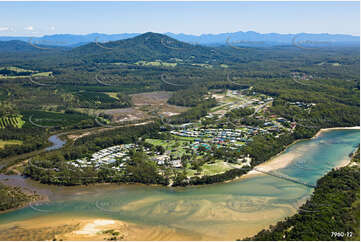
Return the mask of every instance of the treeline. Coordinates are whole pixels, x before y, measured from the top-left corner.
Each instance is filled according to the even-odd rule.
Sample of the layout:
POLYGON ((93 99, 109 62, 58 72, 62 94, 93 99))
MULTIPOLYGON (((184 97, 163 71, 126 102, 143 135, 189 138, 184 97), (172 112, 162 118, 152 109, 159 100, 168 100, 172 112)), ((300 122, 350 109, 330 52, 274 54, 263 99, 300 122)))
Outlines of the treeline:
POLYGON ((136 183, 151 184, 155 184, 168 185, 170 180, 166 177, 159 174, 160 172, 157 166, 156 162, 150 161, 146 156, 144 152, 133 152, 130 157, 130 161, 126 163, 126 166, 124 172, 124 178, 119 182, 136 183))
POLYGON ((226 121, 231 122, 231 125, 235 125, 237 124, 251 126, 262 126, 264 123, 264 121, 255 118, 251 115, 255 113, 255 109, 253 108, 238 108, 232 110, 225 115, 227 119, 226 121))
POLYGON ((180 175, 176 176, 175 180, 172 186, 179 186, 196 185, 200 185, 218 183, 234 179, 245 174, 251 170, 252 168, 248 166, 239 169, 235 168, 227 171, 223 173, 209 176, 210 175, 205 175, 201 177, 195 176, 197 177, 192 177, 189 179, 183 174, 181 173, 180 175))
POLYGON ((169 118, 169 123, 176 124, 182 124, 192 122, 198 120, 202 117, 206 116, 208 113, 209 109, 217 105, 217 103, 215 99, 214 98, 210 98, 205 100, 201 103, 194 107, 178 115, 169 118))
POLYGON ((13 187, 7 186, 1 183, 0 184, 0 211, 3 211, 8 209, 17 208, 23 206, 27 203, 37 198, 37 196, 35 195, 28 195, 22 192, 20 188, 18 187, 13 187))
POLYGON ((15 76, 27 76, 33 74, 33 72, 29 71, 15 71, 11 70, 4 68, 6 69, 1 69, 0 71, 0 75, 15 76))
POLYGON ((238 109, 234 109, 230 111, 230 112, 226 114, 227 117, 232 118, 239 118, 251 115, 252 114, 255 112, 254 108, 236 108, 238 109))
POLYGON ((255 166, 266 161, 283 150, 284 150, 286 146, 292 143, 297 138, 292 134, 287 134, 281 135, 277 138, 270 134, 271 135, 256 135, 251 142, 246 145, 248 146, 242 147, 242 152, 245 154, 249 154, 252 159, 252 166, 255 166))
POLYGON ((140 126, 118 128, 80 138, 72 145, 67 146, 63 149, 54 151, 32 158, 28 165, 26 166, 23 174, 41 182, 47 184, 70 185, 88 184, 98 182, 135 182, 161 184, 168 184, 166 180, 159 176, 153 165, 149 166, 146 160, 142 161, 138 156, 133 156, 134 160, 127 169, 126 175, 120 175, 114 170, 106 168, 97 170, 94 166, 89 166, 85 168, 78 168, 68 164, 68 161, 84 158, 90 159, 91 155, 97 151, 111 146, 130 143, 137 143, 140 137, 157 137, 160 127, 156 124, 149 124, 140 126))
POLYGON ((244 239, 246 240, 269 241, 304 241, 313 240, 319 241, 342 240, 352 240, 359 241, 360 237, 360 172, 359 167, 345 167, 340 169, 331 171, 319 180, 312 196, 305 204, 301 206, 297 214, 287 218, 283 221, 279 222, 274 226, 270 226, 269 230, 263 230, 253 237, 244 239))
POLYGON ((0 149, 0 158, 4 158, 15 155, 26 153, 46 147, 47 142, 46 138, 46 134, 39 128, 35 129, 31 128, 24 128, 20 129, 12 127, 8 128, 2 129, 0 133, 0 140, 19 140, 23 142, 21 145, 7 145, 2 149, 0 149))
POLYGON ((205 87, 201 87, 195 85, 187 89, 181 90, 179 90, 173 93, 171 97, 169 98, 168 103, 174 105, 192 107, 196 106, 202 102, 203 102, 205 98, 204 96, 208 93, 208 89, 205 87))
POLYGON ((352 162, 354 162, 360 164, 360 144, 358 148, 352 155, 351 163, 352 162))
POLYGON ((334 127, 340 127, 359 126, 360 121, 359 110, 359 106, 352 106, 334 102, 330 103, 317 103, 316 105, 309 109, 302 108, 291 104, 283 99, 277 98, 273 103, 273 105, 270 109, 270 111, 283 117, 289 120, 296 121, 298 125, 304 127, 308 129, 316 129, 334 127))
POLYGON ((94 92, 86 91, 84 92, 80 92, 75 94, 75 99, 72 104, 73 107, 91 108, 103 109, 122 108, 130 107, 132 105, 131 98, 127 95, 123 93, 118 93, 116 94, 116 98, 112 97, 107 94, 100 92, 94 92), (77 97, 80 100, 76 100, 77 97))

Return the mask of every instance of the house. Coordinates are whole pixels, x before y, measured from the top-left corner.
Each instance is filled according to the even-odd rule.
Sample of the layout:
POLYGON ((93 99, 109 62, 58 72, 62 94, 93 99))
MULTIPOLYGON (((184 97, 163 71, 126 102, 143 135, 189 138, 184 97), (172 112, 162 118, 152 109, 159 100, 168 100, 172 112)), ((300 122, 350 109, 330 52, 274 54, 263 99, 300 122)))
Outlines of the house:
POLYGON ((281 117, 276 119, 278 120, 276 121, 283 123, 283 122, 287 122, 287 120, 281 117))
POLYGON ((172 160, 170 161, 171 165, 175 168, 181 168, 182 166, 181 160, 179 159, 175 160, 172 160))

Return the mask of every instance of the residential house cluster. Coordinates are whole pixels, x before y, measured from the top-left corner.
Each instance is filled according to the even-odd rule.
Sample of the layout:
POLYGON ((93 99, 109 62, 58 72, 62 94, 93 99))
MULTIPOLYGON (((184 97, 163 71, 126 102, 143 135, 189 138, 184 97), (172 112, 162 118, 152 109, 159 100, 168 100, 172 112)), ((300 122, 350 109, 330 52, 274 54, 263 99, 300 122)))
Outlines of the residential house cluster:
MULTIPOLYGON (((129 158, 127 155, 128 151, 130 148, 134 148, 136 146, 133 144, 127 144, 123 145, 118 145, 109 147, 101 150, 93 154, 92 155, 90 159, 88 158, 84 158, 69 162, 74 166, 77 167, 83 167, 93 165, 97 168, 102 167, 100 166, 112 164, 116 162, 117 158, 123 158, 123 160, 128 160, 129 158)), ((120 170, 124 165, 125 164, 121 164, 118 166, 111 167, 116 170, 120 170)))

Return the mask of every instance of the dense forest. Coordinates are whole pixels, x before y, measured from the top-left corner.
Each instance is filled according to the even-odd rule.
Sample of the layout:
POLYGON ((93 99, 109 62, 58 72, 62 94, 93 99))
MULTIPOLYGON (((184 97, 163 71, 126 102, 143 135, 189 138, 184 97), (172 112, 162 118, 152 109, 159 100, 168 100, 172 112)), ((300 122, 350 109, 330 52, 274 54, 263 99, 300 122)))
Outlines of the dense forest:
POLYGON ((188 106, 192 107, 196 106, 204 101, 204 96, 208 93, 208 89, 204 87, 194 86, 192 86, 192 87, 174 92, 173 94, 168 101, 169 104, 177 105, 182 106, 188 106))

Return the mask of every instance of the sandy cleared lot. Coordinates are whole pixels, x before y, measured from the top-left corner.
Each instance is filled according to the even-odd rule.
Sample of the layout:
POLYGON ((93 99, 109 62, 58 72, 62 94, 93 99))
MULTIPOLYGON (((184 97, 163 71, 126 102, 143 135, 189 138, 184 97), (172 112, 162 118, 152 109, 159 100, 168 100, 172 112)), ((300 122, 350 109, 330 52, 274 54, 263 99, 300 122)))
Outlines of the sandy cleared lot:
POLYGON ((168 100, 172 94, 171 92, 160 91, 158 92, 140 93, 131 95, 134 106, 130 108, 112 109, 104 110, 103 113, 109 114, 113 116, 113 122, 133 121, 152 118, 157 117, 156 114, 158 114, 167 117, 179 114, 186 111, 189 108, 166 104, 168 100))

